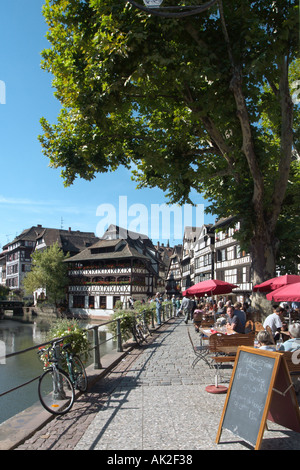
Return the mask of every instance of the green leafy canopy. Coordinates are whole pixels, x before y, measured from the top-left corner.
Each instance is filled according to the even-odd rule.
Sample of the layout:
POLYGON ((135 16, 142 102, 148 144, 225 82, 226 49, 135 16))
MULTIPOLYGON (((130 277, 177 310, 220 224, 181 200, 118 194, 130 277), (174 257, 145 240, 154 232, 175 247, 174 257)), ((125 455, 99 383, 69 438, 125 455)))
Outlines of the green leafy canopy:
MULTIPOLYGON (((300 225, 295 213, 296 196, 299 191, 298 165, 299 133, 299 103, 293 99, 291 85, 299 78, 300 64, 298 59, 299 21, 298 1, 294 0, 219 1, 210 9, 198 15, 178 19, 157 17, 133 7, 129 2, 108 0, 46 0, 43 12, 49 27, 48 38, 52 47, 43 51, 43 67, 52 73, 56 97, 61 101, 62 109, 55 125, 42 118, 43 135, 39 138, 52 167, 60 168, 66 185, 72 184, 77 176, 90 181, 96 174, 115 170, 120 165, 134 168, 133 175, 139 187, 159 187, 164 190, 170 202, 190 202, 190 192, 192 188, 207 197, 209 211, 221 217, 237 215, 242 222, 241 240, 250 246, 260 239, 275 246, 282 233, 278 223, 293 214, 293 224, 300 225)), ((171 0, 165 0, 164 6, 172 5, 171 0)))

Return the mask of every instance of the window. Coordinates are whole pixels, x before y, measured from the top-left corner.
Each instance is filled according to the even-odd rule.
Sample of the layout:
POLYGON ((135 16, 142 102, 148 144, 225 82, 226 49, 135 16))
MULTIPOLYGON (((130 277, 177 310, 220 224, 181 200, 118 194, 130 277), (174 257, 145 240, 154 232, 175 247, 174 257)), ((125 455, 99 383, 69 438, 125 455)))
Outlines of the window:
POLYGON ((227 252, 227 260, 231 260, 235 259, 235 246, 230 246, 232 247, 228 247, 227 252))
POLYGON ((95 300, 94 296, 89 296, 89 307, 90 309, 94 309, 95 300))
POLYGON ((100 309, 104 309, 108 308, 106 306, 106 296, 100 296, 100 309))
POLYGON ((223 250, 218 250, 217 253, 217 261, 222 262, 220 261, 225 261, 226 259, 226 249, 221 249, 223 250))
POLYGON ((242 278, 244 283, 249 282, 250 282, 251 278, 250 273, 250 267, 248 266, 244 267, 243 266, 242 274, 242 278))
POLYGON ((235 284, 237 283, 237 269, 232 269, 230 270, 226 270, 225 273, 225 279, 223 279, 227 282, 235 284))
POLYGON ((73 298, 73 308, 84 308, 85 306, 85 296, 75 295, 73 298))

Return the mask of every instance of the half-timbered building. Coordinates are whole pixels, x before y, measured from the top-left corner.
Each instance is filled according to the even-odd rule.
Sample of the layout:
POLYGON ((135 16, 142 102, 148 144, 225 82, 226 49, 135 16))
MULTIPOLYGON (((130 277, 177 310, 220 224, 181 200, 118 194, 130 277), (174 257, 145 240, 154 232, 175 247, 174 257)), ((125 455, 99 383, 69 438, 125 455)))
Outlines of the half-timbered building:
POLYGON ((111 314, 117 301, 121 301, 123 305, 127 306, 130 298, 137 300, 146 300, 155 293, 159 276, 160 259, 156 250, 149 238, 129 231, 126 238, 118 238, 124 236, 118 227, 110 227, 101 239, 93 245, 67 260, 69 267, 68 273, 70 282, 68 294, 69 308, 74 315, 86 315, 90 317, 105 317, 111 314))
POLYGON ((240 229, 240 223, 235 216, 225 219, 221 219, 214 224, 215 236, 215 278, 238 285, 239 287, 233 290, 233 294, 237 295, 238 300, 242 301, 244 297, 252 292, 251 259, 250 254, 242 250, 237 239, 233 236, 240 229))
POLYGON ((182 245, 176 245, 173 247, 173 251, 170 257, 170 261, 169 268, 167 276, 166 285, 166 292, 168 296, 177 295, 181 295, 182 268, 181 265, 182 255, 183 249, 182 245))

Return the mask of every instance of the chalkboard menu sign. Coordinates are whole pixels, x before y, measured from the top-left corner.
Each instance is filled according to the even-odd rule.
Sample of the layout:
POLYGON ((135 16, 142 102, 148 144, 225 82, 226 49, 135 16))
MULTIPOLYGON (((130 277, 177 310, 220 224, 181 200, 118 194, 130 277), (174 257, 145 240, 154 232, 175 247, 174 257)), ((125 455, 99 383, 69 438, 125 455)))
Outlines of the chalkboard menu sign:
POLYGON ((267 418, 272 420, 279 424, 285 420, 282 424, 300 432, 300 418, 299 409, 287 367, 281 354, 274 352, 244 347, 239 347, 224 407, 216 441, 218 443, 223 428, 227 429, 255 447, 259 449, 267 418), (277 417, 273 420, 272 411, 272 395, 276 393, 276 409, 277 417), (286 419, 287 414, 293 416, 293 422, 290 426, 286 419))

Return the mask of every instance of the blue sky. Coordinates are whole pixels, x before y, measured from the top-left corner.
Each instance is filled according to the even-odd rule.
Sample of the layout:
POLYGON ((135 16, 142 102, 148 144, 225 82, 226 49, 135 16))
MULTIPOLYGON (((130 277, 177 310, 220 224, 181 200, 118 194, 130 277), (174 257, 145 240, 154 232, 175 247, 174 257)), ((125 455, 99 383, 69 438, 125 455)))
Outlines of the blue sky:
POLYGON ((159 223, 159 233, 153 231, 150 220, 153 207, 167 202, 163 192, 158 189, 136 190, 136 183, 131 180, 130 172, 122 168, 115 172, 98 176, 91 182, 77 179, 71 187, 65 188, 59 171, 49 168, 47 159, 43 154, 37 137, 41 133, 40 118, 44 117, 52 123, 55 122, 61 105, 54 97, 51 82, 51 75, 40 68, 41 51, 49 45, 46 39, 47 26, 42 15, 43 0, 3 0, 0 4, 0 160, 1 167, 0 200, 0 246, 3 246, 26 228, 39 224, 45 227, 60 228, 93 232, 100 236, 99 230, 108 222, 115 218, 117 223, 127 220, 127 228, 143 232, 148 228, 147 236, 165 243, 169 238, 171 244, 179 242, 180 224, 183 230, 185 215, 187 221, 210 223, 215 220, 209 215, 201 219, 200 213, 203 207, 204 202, 200 195, 194 195, 193 200, 199 205, 198 212, 191 208, 181 209, 182 219, 177 230, 171 216, 170 222, 170 233, 159 223), (109 213, 104 213, 105 205, 114 210, 109 213), (118 214, 120 206, 126 211, 118 214))

